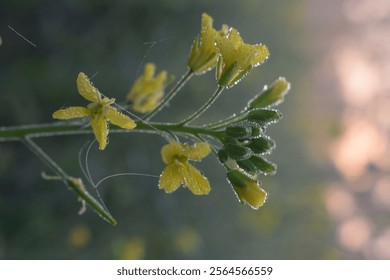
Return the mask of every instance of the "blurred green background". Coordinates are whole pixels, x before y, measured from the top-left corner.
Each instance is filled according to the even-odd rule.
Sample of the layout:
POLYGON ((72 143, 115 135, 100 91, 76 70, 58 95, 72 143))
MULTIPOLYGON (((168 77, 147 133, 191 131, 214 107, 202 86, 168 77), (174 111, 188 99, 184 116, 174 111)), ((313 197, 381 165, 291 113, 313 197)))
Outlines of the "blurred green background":
MULTIPOLYGON (((196 197, 182 187, 170 196, 157 188, 157 179, 144 177, 120 177, 105 182, 99 189, 103 199, 118 222, 115 228, 100 219, 90 210, 81 216, 77 214, 80 207, 73 192, 66 189, 62 183, 42 180, 40 173, 48 170, 21 143, 0 143, 0 259, 309 259, 390 258, 389 201, 389 123, 385 108, 368 107, 372 104, 389 104, 388 86, 385 82, 372 89, 390 70, 378 62, 389 58, 389 43, 371 30, 387 30, 390 7, 383 1, 345 1, 332 3, 316 0, 278 1, 262 0, 220 1, 139 1, 76 1, 8 1, 0 0, 0 33, 3 43, 0 47, 0 126, 6 126, 52 122, 51 113, 63 106, 84 104, 77 92, 75 82, 79 71, 95 76, 93 82, 103 93, 120 100, 126 94, 147 61, 157 63, 157 71, 165 69, 179 78, 186 70, 186 62, 193 39, 199 33, 201 14, 206 12, 214 18, 214 26, 218 28, 225 23, 238 29, 246 43, 266 43, 272 54, 264 65, 255 69, 238 85, 226 92, 197 123, 205 123, 241 110, 252 96, 281 75, 292 83, 292 90, 280 108, 284 117, 279 123, 269 128, 267 133, 277 142, 277 148, 269 158, 278 164, 277 175, 263 178, 263 188, 269 192, 269 201, 257 211, 240 204, 226 181, 224 170, 211 155, 198 166, 208 177, 214 190, 207 197, 196 197), (354 116, 367 117, 359 122, 366 122, 348 134, 354 116), (35 47, 19 36, 13 29, 34 43, 35 47), (383 149, 376 153, 371 151, 379 146, 383 149), (360 163, 360 169, 350 165, 360 163), (375 112, 384 112, 375 118, 375 112)), ((159 136, 135 134, 110 135, 110 144, 103 153, 93 146, 88 164, 95 181, 107 175, 123 172, 136 172, 159 175, 164 167, 160 157, 160 149, 164 142, 159 136)), ((216 86, 213 72, 194 78, 155 120, 178 121, 192 112, 208 98, 216 86)), ((82 178, 77 155, 91 135, 43 138, 36 140, 69 174, 82 178)))

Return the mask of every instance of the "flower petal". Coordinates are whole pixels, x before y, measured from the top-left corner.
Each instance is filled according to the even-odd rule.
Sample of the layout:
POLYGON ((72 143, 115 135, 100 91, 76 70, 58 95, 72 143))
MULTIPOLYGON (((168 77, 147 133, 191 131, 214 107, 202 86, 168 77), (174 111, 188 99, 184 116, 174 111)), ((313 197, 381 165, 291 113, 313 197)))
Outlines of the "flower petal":
POLYGON ((198 142, 200 143, 195 143, 195 144, 191 146, 185 145, 184 148, 184 154, 187 158, 198 161, 207 156, 211 151, 210 145, 206 142, 198 142))
POLYGON ((107 117, 110 122, 115 125, 126 129, 132 129, 136 127, 136 125, 134 121, 129 117, 119 112, 114 108, 113 107, 109 107, 107 111, 107 117))
POLYGON ((94 133, 95 137, 99 144, 99 148, 100 150, 104 150, 107 144, 107 141, 109 130, 107 122, 107 118, 102 114, 96 114, 98 115, 94 115, 91 119, 91 126, 94 133))
POLYGON ((176 190, 180 185, 182 181, 183 168, 182 164, 178 163, 170 163, 172 164, 168 164, 160 176, 159 183, 159 187, 160 189, 164 189, 167 193, 170 193, 176 190))
POLYGON ((64 120, 76 118, 80 118, 85 117, 90 115, 90 110, 84 107, 78 106, 73 106, 75 107, 71 107, 63 109, 58 110, 53 113, 52 116, 55 119, 60 119, 64 120))
POLYGON ((101 95, 99 91, 92 84, 87 76, 82 72, 80 72, 77 79, 77 87, 80 94, 81 95, 87 100, 91 102, 97 102, 101 99, 101 95))
POLYGON ((175 158, 177 158, 183 156, 184 152, 183 148, 181 144, 177 142, 172 142, 168 144, 167 144, 162 147, 161 152, 162 159, 165 164, 170 164, 174 162, 175 158))
POLYGON ((265 203, 267 197, 267 193, 256 183, 251 183, 244 187, 233 187, 236 194, 239 199, 242 203, 246 203, 250 205, 253 209, 257 209, 265 203))
POLYGON ((197 195, 204 195, 208 194, 211 190, 211 188, 208 181, 206 177, 205 177, 193 166, 187 162, 187 163, 184 164, 184 174, 183 172, 184 178, 184 182, 188 187, 193 194, 197 195))

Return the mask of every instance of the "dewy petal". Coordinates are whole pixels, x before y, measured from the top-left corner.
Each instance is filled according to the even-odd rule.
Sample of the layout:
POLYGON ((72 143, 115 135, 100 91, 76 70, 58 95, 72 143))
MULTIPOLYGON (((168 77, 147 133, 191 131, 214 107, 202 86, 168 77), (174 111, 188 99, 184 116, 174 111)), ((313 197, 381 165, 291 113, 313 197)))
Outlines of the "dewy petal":
MULTIPOLYGON (((210 70, 216 66, 218 57, 217 50, 214 41, 215 37, 220 36, 224 34, 224 30, 221 32, 217 32, 213 27, 213 20, 210 16, 203 12, 202 17, 202 23, 200 35, 196 37, 191 48, 190 56, 188 62, 188 67, 198 75, 202 74, 210 70)), ((227 29, 224 26, 223 29, 227 29)))
POLYGON ((168 75, 167 71, 162 71, 156 76, 154 76, 156 67, 154 63, 146 63, 144 70, 144 74, 137 79, 133 85, 126 98, 131 104, 132 110, 138 112, 145 113, 151 111, 157 107, 160 101, 163 96, 165 87, 170 83, 173 77, 168 75))
POLYGON ((183 167, 182 164, 178 163, 170 163, 172 164, 168 164, 160 176, 159 183, 159 187, 160 189, 164 189, 167 193, 170 193, 176 190, 180 185, 182 181, 182 171, 183 167))
POLYGON ((195 143, 195 144, 191 146, 185 145, 184 148, 184 156, 192 160, 194 160, 198 161, 205 157, 211 152, 211 148, 209 144, 206 142, 198 142, 200 143, 195 143))
POLYGON ((91 117, 91 126, 94 133, 95 137, 99 144, 99 148, 100 150, 104 150, 107 144, 107 141, 109 130, 107 122, 107 118, 102 114, 97 114, 91 117))
POLYGON ((94 103, 100 101, 101 97, 101 95, 99 91, 92 84, 87 76, 82 72, 80 72, 77 79, 77 87, 80 94, 81 95, 87 100, 94 103))
POLYGON ((184 182, 188 187, 193 194, 197 195, 205 195, 209 193, 211 189, 211 188, 208 181, 206 177, 205 177, 193 166, 187 162, 185 163, 184 164, 184 173, 183 171, 184 178, 184 182))
POLYGON ((259 187, 258 183, 253 182, 244 187, 235 187, 234 189, 239 199, 242 203, 246 203, 250 205, 252 208, 257 209, 261 206, 263 205, 266 200, 267 196, 267 194, 263 189, 259 187))
POLYGON ((55 119, 60 119, 64 120, 76 118, 80 118, 85 117, 90 115, 90 110, 84 107, 78 106, 73 106, 75 107, 71 107, 63 109, 58 110, 53 113, 52 116, 55 119))
POLYGON ((184 151, 182 146, 180 143, 176 142, 172 142, 168 144, 167 144, 162 147, 161 152, 162 159, 165 164, 171 164, 175 159, 184 155, 184 151))
POLYGON ((106 115, 109 121, 113 124, 120 127, 127 129, 132 129, 136 127, 136 123, 129 117, 119 112, 114 108, 113 107, 109 107, 108 106, 106 115))
POLYGON ((229 37, 222 37, 216 38, 216 43, 218 48, 221 53, 226 68, 236 62, 240 65, 241 68, 245 68, 249 66, 256 66, 261 63, 265 61, 269 55, 268 49, 265 45, 261 44, 253 45, 245 44, 236 29, 232 28, 228 36, 229 37))

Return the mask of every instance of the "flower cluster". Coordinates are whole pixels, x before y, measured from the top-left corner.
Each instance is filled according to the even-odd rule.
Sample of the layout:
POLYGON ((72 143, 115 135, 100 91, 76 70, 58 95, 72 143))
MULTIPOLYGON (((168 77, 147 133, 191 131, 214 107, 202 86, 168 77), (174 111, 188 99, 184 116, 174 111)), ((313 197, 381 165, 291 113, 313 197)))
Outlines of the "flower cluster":
POLYGON ((144 73, 136 79, 126 97, 130 110, 137 113, 147 113, 135 122, 130 118, 133 114, 128 111, 118 112, 119 105, 114 107, 115 99, 106 97, 95 88, 84 73, 80 73, 77 79, 77 87, 80 94, 91 103, 85 107, 70 107, 53 112, 53 118, 64 120, 88 117, 92 131, 102 151, 108 144, 109 123, 128 130, 137 129, 143 131, 154 130, 170 142, 161 148, 162 161, 166 165, 159 178, 159 188, 170 194, 182 186, 188 188, 194 195, 207 195, 211 190, 209 180, 189 161, 200 161, 213 151, 226 171, 226 177, 239 200, 255 209, 259 208, 266 200, 267 194, 261 187, 260 176, 276 173, 276 166, 265 158, 275 147, 275 142, 265 134, 267 127, 281 119, 281 113, 273 107, 281 103, 291 86, 284 78, 280 78, 256 95, 241 112, 211 124, 200 126, 190 126, 189 123, 205 112, 219 96, 224 89, 234 86, 254 68, 263 63, 269 56, 268 48, 262 44, 251 45, 245 43, 236 28, 229 28, 224 24, 220 30, 213 29, 213 19, 204 13, 202 17, 200 33, 193 42, 187 64, 189 68, 188 72, 164 95, 165 90, 174 77, 164 70, 157 74, 155 64, 147 63, 144 68, 144 73), (177 123, 147 123, 156 114, 174 97, 190 78, 204 73, 216 67, 217 89, 207 102, 189 117, 177 123), (181 138, 186 139, 195 139, 194 143, 179 142, 181 138))
POLYGON ((202 16, 202 23, 201 32, 194 41, 189 58, 188 65, 191 70, 197 74, 202 74, 217 66, 217 79, 220 86, 225 87, 231 87, 236 84, 253 68, 264 62, 269 56, 268 48, 262 44, 253 45, 245 44, 238 31, 233 28, 228 29, 227 25, 223 25, 221 31, 216 31, 212 26, 212 18, 208 15, 204 13, 202 16))
POLYGON ((280 112, 270 107, 281 103, 290 86, 288 82, 283 78, 279 78, 269 88, 265 88, 261 93, 248 103, 248 110, 243 112, 242 117, 236 124, 226 127, 224 135, 222 139, 223 146, 218 152, 218 157, 221 163, 227 165, 227 178, 241 202, 249 204, 252 208, 257 209, 265 202, 267 195, 265 191, 260 186, 260 182, 257 178, 262 174, 265 175, 274 174, 277 166, 263 157, 270 153, 275 146, 275 142, 268 136, 265 133, 267 126, 278 121, 281 117, 280 112))

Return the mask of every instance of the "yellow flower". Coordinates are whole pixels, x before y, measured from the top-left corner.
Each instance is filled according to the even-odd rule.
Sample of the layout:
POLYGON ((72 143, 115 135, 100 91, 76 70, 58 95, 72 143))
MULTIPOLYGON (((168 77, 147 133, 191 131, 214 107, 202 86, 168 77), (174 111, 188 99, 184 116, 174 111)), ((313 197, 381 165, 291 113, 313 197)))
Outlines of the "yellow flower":
POLYGON ((203 12, 202 16, 201 33, 195 39, 192 46, 188 63, 189 68, 196 74, 200 75, 210 70, 216 66, 218 58, 218 53, 215 44, 215 38, 218 36, 223 36, 227 34, 228 28, 225 24, 220 31, 216 31, 212 26, 213 20, 210 16, 203 12))
POLYGON ((127 100, 131 102, 133 110, 137 112, 144 113, 149 112, 155 109, 158 105, 160 101, 164 94, 164 90, 167 85, 173 80, 173 76, 168 75, 167 71, 161 71, 158 75, 154 77, 155 73, 156 66, 152 63, 145 64, 144 74, 137 79, 129 92, 127 96, 127 100))
POLYGON ((220 85, 226 87, 231 87, 240 81, 252 68, 257 66, 264 62, 268 58, 269 54, 268 48, 262 44, 252 45, 244 43, 237 30, 232 27, 228 35, 224 37, 216 37, 216 47, 221 55, 219 58, 217 68, 217 78, 220 85))
POLYGON ((211 149, 208 143, 204 142, 196 143, 190 147, 188 144, 183 144, 176 142, 171 142, 171 143, 164 145, 161 151, 162 160, 167 165, 160 177, 159 184, 159 188, 165 190, 168 194, 174 191, 181 185, 190 189, 190 191, 197 195, 201 195, 208 194, 211 189, 208 180, 193 166, 187 161, 190 160, 199 161, 210 153, 211 149))
POLYGON ((257 209, 265 203, 267 197, 267 193, 259 186, 259 182, 249 177, 242 173, 238 170, 231 170, 227 172, 227 177, 233 188, 237 196, 241 203, 245 203, 249 204, 252 208, 257 209))
POLYGON ((108 134, 109 132, 108 121, 117 126, 127 129, 132 129, 136 127, 135 122, 127 116, 119 112, 114 107, 110 106, 115 102, 115 99, 111 99, 103 96, 92 84, 86 75, 82 72, 78 74, 77 83, 77 87, 80 94, 87 100, 91 102, 87 107, 76 106, 58 110, 52 114, 53 118, 66 120, 75 118, 90 117, 90 123, 95 137, 99 144, 99 149, 102 150, 106 147, 108 134))

